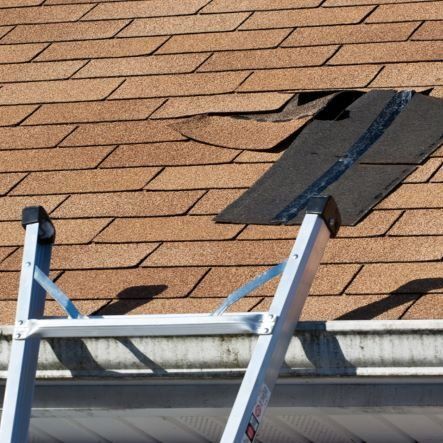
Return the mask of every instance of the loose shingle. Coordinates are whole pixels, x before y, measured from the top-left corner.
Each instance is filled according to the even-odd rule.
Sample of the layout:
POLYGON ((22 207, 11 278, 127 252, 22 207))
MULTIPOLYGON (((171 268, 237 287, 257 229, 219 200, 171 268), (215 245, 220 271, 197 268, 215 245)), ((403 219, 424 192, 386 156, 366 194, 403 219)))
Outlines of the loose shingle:
POLYGON ((35 172, 31 174, 13 190, 13 195, 26 195, 49 194, 73 193, 99 192, 142 189, 145 184, 161 169, 158 168, 126 168, 122 169, 110 169, 74 171, 44 172, 35 172))
POLYGON ((336 8, 315 8, 309 9, 255 12, 239 29, 265 29, 300 26, 311 26, 358 23, 374 8, 367 6, 356 6, 358 7, 336 8))
MULTIPOLYGON (((130 98, 179 96, 208 95, 223 93, 232 92, 245 80, 249 73, 237 72, 232 72, 228 73, 203 73, 193 74, 171 75, 152 76, 127 79, 123 85, 111 96, 112 99, 117 98, 130 98)), ((1 90, 0 91, 0 101, 1 99, 1 90)))
POLYGON ((146 187, 146 189, 157 190, 171 190, 194 189, 219 188, 232 188, 245 187, 249 186, 253 183, 269 168, 269 164, 228 164, 224 165, 211 165, 176 167, 168 167, 146 187))
POLYGON ((418 23, 393 23, 391 24, 363 24, 336 26, 308 27, 301 27, 296 29, 282 44, 282 46, 302 46, 359 43, 365 43, 391 41, 399 41, 406 40, 416 27, 417 29, 418 23))
POLYGON ((179 97, 171 98, 154 113, 150 118, 172 118, 202 114, 221 113, 239 113, 267 111, 272 111, 281 108, 287 101, 293 97, 293 94, 273 93, 256 93, 252 94, 245 93, 241 94, 229 94, 193 97, 179 97))
POLYGON ((73 59, 101 58, 112 57, 147 55, 154 51, 166 41, 166 37, 144 37, 142 38, 112 39, 53 43, 36 58, 37 61, 47 61, 73 59))
MULTIPOLYGON (((102 217, 113 216, 117 217, 175 215, 184 214, 202 195, 203 191, 160 192, 118 192, 94 194, 89 194, 73 195, 56 210, 53 215, 60 218, 73 217, 102 217)), ((2 207, 0 203, 0 216, 2 207)))
POLYGON ((25 127, 21 126, 0 128, 0 149, 18 149, 41 148, 57 146, 67 135, 75 129, 75 126, 65 125, 53 126, 45 126, 25 127))
POLYGON ((86 80, 65 80, 46 82, 31 82, 23 84, 8 84, 3 86, 0 90, 0 104, 34 104, 57 102, 81 101, 98 100, 104 99, 123 82, 119 79, 90 79, 86 80))
POLYGON ((130 120, 144 120, 156 109, 162 104, 163 99, 130 99, 132 100, 99 101, 89 102, 54 104, 48 104, 44 105, 23 123, 26 125, 36 125, 52 123, 70 123, 93 122, 109 121, 130 120))
POLYGON ((160 35, 168 35, 207 32, 211 32, 234 31, 248 16, 248 14, 242 13, 234 13, 230 14, 222 14, 200 15, 185 16, 150 18, 144 19, 136 19, 119 34, 118 37, 151 36, 160 35))
POLYGON ((82 22, 55 24, 19 25, 14 28, 2 41, 2 43, 18 43, 41 42, 47 42, 96 39, 112 37, 114 35, 128 23, 128 20, 107 20, 109 21, 82 22))
POLYGON ((261 31, 251 31, 199 34, 174 36, 170 39, 160 48, 158 52, 163 54, 170 53, 202 52, 247 49, 268 48, 275 47, 288 35, 290 31, 286 29, 281 30, 261 31))

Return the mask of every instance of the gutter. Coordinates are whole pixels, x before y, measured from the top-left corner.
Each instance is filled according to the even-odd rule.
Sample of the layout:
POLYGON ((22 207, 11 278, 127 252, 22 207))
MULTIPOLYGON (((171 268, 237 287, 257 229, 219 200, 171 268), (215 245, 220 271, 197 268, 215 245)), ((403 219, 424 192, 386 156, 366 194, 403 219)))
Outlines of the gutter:
MULTIPOLYGON (((443 320, 367 320, 355 321, 300 322, 288 350, 281 376, 295 378, 349 377, 353 378, 386 377, 435 377, 443 375, 443 320)), ((248 335, 236 336, 217 336, 205 336, 89 338, 83 339, 71 338, 42 339, 37 379, 83 379, 90 378, 113 379, 145 377, 158 378, 213 378, 240 377, 245 370, 257 337, 248 335)), ((9 356, 13 326, 0 326, 0 380, 5 379, 9 356)))

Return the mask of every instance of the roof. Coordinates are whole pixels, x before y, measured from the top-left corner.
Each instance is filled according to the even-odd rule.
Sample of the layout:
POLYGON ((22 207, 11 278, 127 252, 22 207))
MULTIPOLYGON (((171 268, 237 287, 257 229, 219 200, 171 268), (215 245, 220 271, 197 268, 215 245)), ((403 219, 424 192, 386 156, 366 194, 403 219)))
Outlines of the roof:
MULTIPOLYGON (((218 147, 189 140, 173 127, 185 117, 202 113, 259 112, 279 109, 297 91, 389 88, 432 89, 431 96, 443 97, 443 1, 365 0, 268 0, 264 1, 194 0, 171 1, 5 0, 0 8, 0 324, 13 322, 23 239, 19 218, 24 205, 43 204, 55 221, 58 235, 53 254, 52 275, 85 314, 204 312, 214 309, 228 293, 269 266, 287 257, 298 227, 216 224, 212 218, 250 186, 280 157, 279 153, 218 147)), ((303 320, 443 318, 443 148, 439 148, 357 226, 342 228, 337 239, 331 240, 302 315, 303 320)), ((260 310, 269 305, 276 283, 269 283, 234 306, 239 310, 260 310)), ((47 302, 47 314, 59 313, 54 301, 47 302)))

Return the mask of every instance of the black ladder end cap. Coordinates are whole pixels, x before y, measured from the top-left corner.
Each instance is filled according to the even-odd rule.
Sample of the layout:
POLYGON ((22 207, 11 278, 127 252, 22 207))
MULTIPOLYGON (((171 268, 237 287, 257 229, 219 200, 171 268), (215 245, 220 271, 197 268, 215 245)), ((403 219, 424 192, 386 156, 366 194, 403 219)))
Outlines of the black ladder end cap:
POLYGON ((25 230, 27 225, 38 223, 39 227, 38 241, 45 244, 54 243, 55 239, 55 228, 51 220, 44 207, 40 206, 29 206, 22 209, 22 225, 25 230))
POLYGON ((337 204, 332 196, 314 196, 309 199, 306 210, 306 214, 316 214, 322 217, 327 226, 330 231, 332 237, 336 237, 337 234, 341 225, 341 216, 337 204))

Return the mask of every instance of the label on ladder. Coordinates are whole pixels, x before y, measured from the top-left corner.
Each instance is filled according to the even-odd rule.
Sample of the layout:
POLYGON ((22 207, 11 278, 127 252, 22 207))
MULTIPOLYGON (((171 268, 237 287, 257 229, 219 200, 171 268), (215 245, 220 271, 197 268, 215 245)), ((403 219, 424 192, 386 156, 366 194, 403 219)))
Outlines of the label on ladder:
POLYGON ((253 413, 252 413, 243 438, 241 443, 252 443, 257 433, 259 425, 270 399, 271 392, 267 385, 263 384, 261 388, 256 402, 253 408, 253 413))

